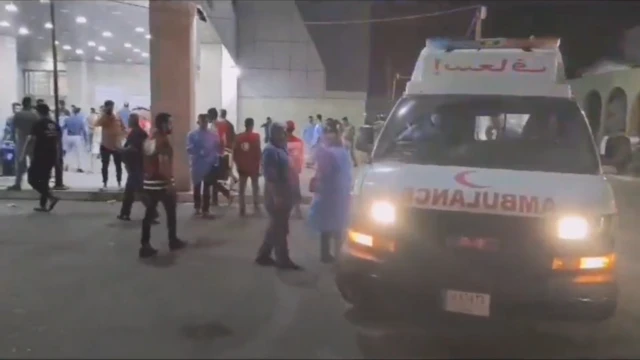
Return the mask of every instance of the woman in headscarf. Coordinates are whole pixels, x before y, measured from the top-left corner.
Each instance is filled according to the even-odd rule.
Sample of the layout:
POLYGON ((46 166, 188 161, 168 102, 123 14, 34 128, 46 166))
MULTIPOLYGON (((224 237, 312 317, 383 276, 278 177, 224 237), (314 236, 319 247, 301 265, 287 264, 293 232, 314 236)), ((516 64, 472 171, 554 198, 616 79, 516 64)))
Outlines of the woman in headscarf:
POLYGON ((346 231, 350 215, 350 191, 352 183, 352 175, 351 170, 353 166, 349 152, 342 145, 337 124, 330 122, 324 129, 322 143, 318 148, 316 153, 317 169, 311 185, 314 196, 310 209, 309 220, 311 227, 320 233, 320 257, 322 262, 328 263, 334 260, 331 245, 333 241, 333 253, 336 253, 346 231))

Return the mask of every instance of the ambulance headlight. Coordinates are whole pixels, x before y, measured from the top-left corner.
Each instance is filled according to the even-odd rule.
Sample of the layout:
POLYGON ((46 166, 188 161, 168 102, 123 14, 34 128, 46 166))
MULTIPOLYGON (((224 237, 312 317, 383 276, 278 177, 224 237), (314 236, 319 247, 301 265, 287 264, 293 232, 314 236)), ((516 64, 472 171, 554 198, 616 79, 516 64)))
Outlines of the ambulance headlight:
POLYGON ((385 225, 393 224, 396 220, 396 209, 395 205, 387 201, 376 201, 372 203, 370 210, 370 215, 373 220, 378 223, 385 225))
POLYGON ((591 227, 589 222, 586 218, 579 216, 564 216, 559 219, 557 223, 557 235, 560 239, 567 240, 584 240, 589 236, 591 231, 591 227))

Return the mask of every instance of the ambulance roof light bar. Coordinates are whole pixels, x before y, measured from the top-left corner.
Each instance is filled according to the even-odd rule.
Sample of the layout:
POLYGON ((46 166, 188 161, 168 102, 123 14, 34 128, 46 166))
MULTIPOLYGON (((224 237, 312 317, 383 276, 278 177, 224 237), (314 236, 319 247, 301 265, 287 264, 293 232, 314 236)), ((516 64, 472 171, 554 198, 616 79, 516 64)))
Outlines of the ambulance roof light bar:
POLYGON ((494 49, 520 49, 529 52, 535 49, 558 49, 560 44, 560 38, 533 38, 526 39, 492 38, 477 40, 454 40, 446 38, 432 38, 426 40, 426 46, 447 52, 458 50, 471 50, 494 49))

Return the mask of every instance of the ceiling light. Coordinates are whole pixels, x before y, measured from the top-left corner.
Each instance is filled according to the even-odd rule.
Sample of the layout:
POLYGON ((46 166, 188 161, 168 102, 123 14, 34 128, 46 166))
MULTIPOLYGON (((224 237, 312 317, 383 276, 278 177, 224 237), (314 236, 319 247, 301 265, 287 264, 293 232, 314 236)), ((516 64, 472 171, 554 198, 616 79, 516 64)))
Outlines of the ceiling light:
POLYGON ((133 46, 129 43, 125 43, 124 46, 126 48, 130 48, 133 46))
POLYGON ((50 22, 48 22, 44 24, 44 27, 47 29, 52 29, 53 27, 52 23, 50 22))
POLYGON ((98 52, 99 51, 103 52, 107 50, 106 49, 104 46, 99 46, 98 48, 98 52))
POLYGON ((44 4, 49 3, 49 0, 39 0, 39 2, 44 4))
POLYGON ((132 60, 128 58, 127 60, 126 58, 126 62, 131 62, 132 60))
POLYGON ((28 29, 25 27, 20 27, 18 31, 19 34, 22 35, 28 35, 30 33, 28 29))
POLYGON ((95 47, 96 45, 96 43, 92 41, 90 41, 87 43, 89 47, 95 47))
POLYGON ((102 61, 103 60, 100 56, 96 56, 93 58, 97 61, 102 61))
POLYGON ((113 34, 112 33, 108 31, 104 31, 102 34, 103 37, 109 37, 109 38, 113 36, 113 34))
POLYGON ((132 50, 137 53, 140 52, 140 49, 135 48, 135 49, 132 50))
POLYGON ((70 11, 67 9, 61 9, 60 11, 64 13, 68 13, 70 11))
POLYGON ((141 53, 141 56, 146 58, 147 57, 150 55, 147 53, 143 53, 145 52, 141 53))
POLYGON ((78 16, 77 18, 76 16, 75 22, 79 24, 83 24, 87 22, 87 19, 86 18, 82 16, 78 16))
POLYGON ((145 35, 146 40, 147 39, 151 39, 151 35, 150 34, 146 34, 148 35, 145 35))
POLYGON ((9 22, 5 21, 0 21, 0 27, 9 27, 11 26, 9 22))
POLYGON ((136 27, 135 30, 137 32, 143 32, 145 31, 144 28, 140 27, 136 27))
POLYGON ((55 45, 59 45, 59 41, 56 40, 55 43, 55 45))
POLYGON ((17 6, 12 2, 6 5, 5 6, 5 10, 9 12, 17 12, 18 10, 17 6))
POLYGON ((63 48, 65 50, 71 50, 71 46, 67 45, 63 45, 62 49, 63 48))
POLYGON ((76 49, 75 52, 76 54, 80 55, 84 54, 84 51, 81 49, 76 49))

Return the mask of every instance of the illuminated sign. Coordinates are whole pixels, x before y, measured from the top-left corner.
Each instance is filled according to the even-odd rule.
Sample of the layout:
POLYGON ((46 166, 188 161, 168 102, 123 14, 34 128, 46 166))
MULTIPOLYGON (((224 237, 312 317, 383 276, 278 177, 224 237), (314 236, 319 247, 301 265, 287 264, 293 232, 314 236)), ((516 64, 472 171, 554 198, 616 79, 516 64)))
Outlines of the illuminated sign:
POLYGON ((484 212, 507 213, 517 213, 527 215, 539 215, 555 211, 555 204, 552 198, 519 194, 503 193, 492 191, 479 191, 468 192, 458 189, 416 188, 407 188, 405 191, 405 200, 410 205, 415 207, 430 208, 438 208, 448 210, 456 210, 484 212))

